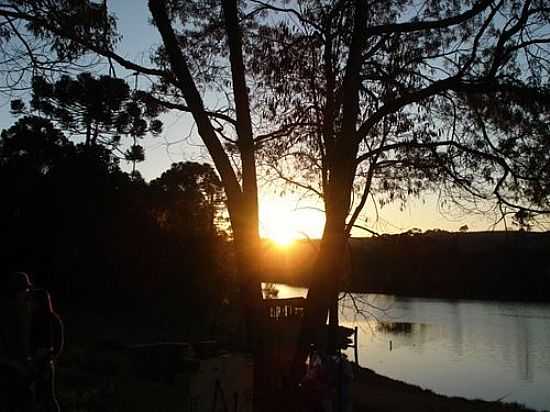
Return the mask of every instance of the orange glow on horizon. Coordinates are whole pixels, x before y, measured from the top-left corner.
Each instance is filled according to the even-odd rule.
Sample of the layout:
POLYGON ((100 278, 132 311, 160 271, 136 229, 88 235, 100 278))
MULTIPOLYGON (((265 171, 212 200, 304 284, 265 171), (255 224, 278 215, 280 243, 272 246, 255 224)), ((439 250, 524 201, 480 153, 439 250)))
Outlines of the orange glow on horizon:
MULTIPOLYGON (((437 199, 432 195, 427 195, 423 200, 411 199, 403 209, 397 202, 381 208, 374 208, 369 204, 365 209, 365 213, 358 219, 359 224, 381 234, 385 233, 392 234, 405 232, 413 227, 417 227, 424 231, 434 229, 440 229, 450 231, 457 231, 460 226, 467 224, 471 231, 493 230, 487 224, 491 221, 490 213, 468 216, 458 211, 449 210, 442 214, 442 210, 437 204, 437 199)), ((320 239, 323 232, 325 217, 320 205, 306 200, 301 200, 292 195, 281 197, 266 194, 260 196, 260 236, 265 239, 271 239, 278 247, 285 248, 291 247, 296 240, 305 239, 320 239)), ((353 228, 351 232, 352 237, 368 237, 372 234, 360 228, 353 228)))

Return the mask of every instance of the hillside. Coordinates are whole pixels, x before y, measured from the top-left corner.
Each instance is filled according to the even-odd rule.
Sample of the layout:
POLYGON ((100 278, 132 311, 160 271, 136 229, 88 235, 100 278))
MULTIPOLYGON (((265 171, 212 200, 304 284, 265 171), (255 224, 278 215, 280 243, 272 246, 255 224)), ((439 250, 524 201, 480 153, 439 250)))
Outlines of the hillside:
MULTIPOLYGON (((347 289, 356 292, 386 293, 411 296, 550 301, 550 232, 482 232, 458 233, 439 231, 431 231, 421 234, 384 235, 376 238, 356 238, 349 240, 353 271, 347 289)), ((307 286, 313 274, 311 269, 318 241, 296 242, 294 248, 288 250, 273 248, 267 249, 265 257, 266 280, 307 286)))

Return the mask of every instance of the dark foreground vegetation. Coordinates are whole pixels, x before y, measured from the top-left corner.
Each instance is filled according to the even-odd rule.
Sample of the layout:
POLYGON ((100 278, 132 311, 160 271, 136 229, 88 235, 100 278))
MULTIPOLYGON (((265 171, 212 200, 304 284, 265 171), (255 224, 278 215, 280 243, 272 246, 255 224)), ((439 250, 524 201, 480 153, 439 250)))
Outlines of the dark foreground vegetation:
MULTIPOLYGON (((351 239, 349 251, 352 263, 352 273, 346 291, 457 299, 483 299, 541 301, 550 301, 550 270, 547 263, 548 253, 550 249, 550 233, 512 231, 508 232, 486 232, 456 233, 441 231, 429 231, 425 233, 390 235, 373 238, 351 239)), ((266 269, 270 273, 272 280, 305 286, 310 282, 309 271, 317 245, 314 241, 296 244, 295 249, 285 250, 272 247, 267 255, 266 269)))
MULTIPOLYGON (((85 350, 81 348, 77 351, 72 351, 70 359, 62 361, 58 376, 60 399, 65 411, 75 411, 92 412, 109 410, 132 411, 150 411, 147 406, 165 404, 167 396, 177 400, 182 400, 181 388, 177 388, 172 384, 160 381, 147 383, 140 388, 154 388, 155 391, 141 392, 137 395, 131 385, 117 378, 117 365, 123 364, 125 356, 112 357, 112 351, 105 347, 85 350), (118 405, 132 405, 128 408, 115 409, 118 405), (139 398, 141 405, 134 402, 139 398), (162 393, 163 399, 159 399, 162 393)), ((367 368, 354 367, 354 379, 352 387, 353 410, 357 412, 413 412, 420 411, 477 412, 533 412, 533 410, 518 404, 496 401, 470 400, 462 398, 444 396, 422 388, 379 375, 367 368)), ((181 409, 181 403, 177 401, 169 411, 181 409)), ((281 407, 280 412, 288 409, 281 407)))
POLYGON ((123 348, 131 344, 165 342, 197 342, 212 338, 224 344, 238 342, 237 303, 231 249, 225 234, 218 230, 223 202, 219 180, 210 166, 196 163, 178 163, 148 184, 136 172, 126 173, 120 167, 116 152, 106 145, 89 141, 73 142, 47 119, 29 116, 22 118, 0 135, 0 186, 3 192, 0 207, 0 281, 5 282, 5 275, 15 270, 30 273, 34 286, 48 289, 52 295, 54 307, 65 323, 65 348, 57 363, 58 399, 64 411, 99 411, 136 410, 132 408, 116 409, 119 401, 112 373, 125 358, 123 348))
POLYGON ((27 116, 2 133, 0 141, 0 186, 3 192, 0 207, 0 262, 2 273, 17 270, 29 272, 35 285, 49 289, 61 313, 105 313, 122 312, 134 314, 136 322, 142 323, 147 318, 161 319, 173 312, 183 316, 188 311, 198 322, 185 325, 186 329, 201 328, 205 334, 222 299, 221 293, 231 293, 224 283, 231 277, 231 265, 223 262, 229 259, 225 238, 214 228, 219 215, 221 191, 218 179, 209 166, 195 163, 179 163, 148 184, 136 173, 122 172, 115 154, 102 145, 71 142, 47 120, 27 116))

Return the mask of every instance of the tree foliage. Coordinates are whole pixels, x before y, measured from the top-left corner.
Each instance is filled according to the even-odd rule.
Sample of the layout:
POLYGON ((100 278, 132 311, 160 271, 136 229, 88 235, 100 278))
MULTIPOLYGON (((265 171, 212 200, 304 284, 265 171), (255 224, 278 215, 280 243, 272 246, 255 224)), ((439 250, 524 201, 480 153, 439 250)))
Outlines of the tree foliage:
POLYGON ((156 209, 155 214, 161 226, 168 230, 181 233, 182 238, 193 233, 211 237, 216 231, 216 225, 221 217, 224 199, 220 180, 210 165, 191 162, 180 162, 174 164, 158 178, 153 180, 150 184, 155 200, 156 209), (189 231, 189 227, 194 227, 193 231, 189 231))
MULTIPOLYGON (((159 68, 137 66, 112 51, 117 36, 115 22, 106 9, 89 2, 60 6, 46 1, 33 8, 24 2, 10 1, 2 9, 2 17, 24 22, 30 34, 52 41, 51 49, 66 57, 86 50, 96 52, 130 69, 158 76, 157 99, 169 93, 171 99, 164 106, 203 114, 209 118, 207 129, 239 152, 239 127, 245 127, 228 114, 237 109, 236 78, 249 84, 256 145, 271 141, 270 150, 275 154, 291 151, 306 178, 320 177, 317 192, 326 194, 336 152, 348 152, 351 170, 357 174, 359 186, 382 194, 378 201, 382 204, 419 193, 423 188, 459 188, 473 197, 492 198, 510 206, 547 206, 544 149, 546 143, 548 86, 547 43, 548 8, 540 1, 415 2, 411 1, 373 2, 351 1, 329 2, 314 0, 294 5, 276 1, 241 2, 235 16, 228 12, 231 2, 150 2, 151 8, 164 42, 152 60, 159 68), (189 103, 190 92, 198 85, 227 93, 229 103, 220 111, 189 103), (178 58, 187 72, 187 83, 169 74, 178 58), (66 27, 62 15, 80 16, 77 27, 66 27), (231 41, 226 42, 233 30, 240 55, 232 54, 231 41), (276 139, 284 134, 291 139, 276 139)), ((213 155, 218 168, 229 170, 223 155, 213 155)), ((5 38, 16 35, 15 30, 5 30, 5 38)), ((355 205, 364 205, 363 196, 358 196, 355 205)), ((213 143, 207 144, 212 152, 220 152, 213 143)), ((309 182, 301 188, 315 189, 309 182)))
POLYGON ((331 182, 340 167, 347 168, 358 196, 348 205, 348 233, 369 195, 375 195, 380 205, 397 200, 403 201, 425 189, 442 191, 456 201, 496 200, 497 204, 545 211, 549 210, 548 174, 550 161, 548 157, 549 75, 549 9, 540 1, 423 2, 403 1, 377 3, 345 1, 339 2, 310 1, 288 6, 283 2, 255 2, 258 11, 277 13, 276 24, 264 24, 259 31, 260 44, 251 56, 250 65, 258 76, 259 94, 265 103, 260 116, 268 122, 278 121, 295 126, 290 140, 274 141, 271 145, 271 167, 301 188, 311 189, 327 198, 331 182), (289 152, 292 164, 290 177, 285 165, 289 152))
MULTIPOLYGON (((139 91, 132 91, 125 80, 104 75, 96 78, 90 72, 83 72, 75 78, 64 74, 54 82, 50 82, 45 77, 35 76, 32 82, 32 98, 29 105, 32 110, 54 121, 70 134, 83 137, 85 148, 100 145, 110 148, 114 152, 119 151, 126 159, 134 163, 145 160, 143 147, 137 144, 137 140, 143 138, 148 132, 158 136, 162 131, 162 122, 157 118, 163 109, 155 101, 148 99, 146 93, 139 91), (134 142, 126 152, 120 151, 121 136, 130 136, 134 142)), ((11 101, 12 112, 16 114, 26 113, 27 109, 23 101, 18 99, 11 101)))
MULTIPOLYGON (((1 52, 0 65, 1 91, 11 95, 13 91, 28 87, 28 82, 33 76, 68 70, 75 67, 75 60, 89 55, 90 47, 109 48, 114 46, 118 39, 115 19, 107 14, 106 3, 92 2, 85 0, 39 0, 30 2, 25 0, 10 0, 0 5, 2 21, 0 28, 0 48, 1 52), (79 40, 71 37, 69 33, 78 35, 79 40)), ((81 59, 76 67, 93 66, 97 59, 81 59)))
MULTIPOLYGON (((228 96, 229 106, 222 108, 208 108, 201 88, 200 67, 192 66, 188 58, 190 50, 185 49, 186 29, 180 25, 179 16, 174 11, 188 7, 186 2, 179 2, 150 0, 148 4, 153 23, 161 34, 163 60, 153 60, 153 67, 134 63, 113 51, 116 39, 114 20, 103 7, 98 8, 105 13, 100 25, 95 21, 87 22, 85 15, 78 23, 70 26, 58 19, 57 8, 71 16, 71 9, 98 7, 87 1, 65 4, 61 2, 41 2, 39 8, 25 7, 18 1, 9 1, 0 5, 0 16, 5 19, 17 19, 24 25, 32 24, 41 28, 38 37, 46 40, 57 39, 68 47, 74 45, 75 56, 82 50, 87 50, 108 60, 112 68, 117 64, 128 70, 149 76, 158 84, 153 91, 160 91, 148 98, 167 108, 191 113, 198 127, 198 131, 210 154, 224 187, 239 267, 243 307, 248 331, 248 344, 255 350, 258 346, 255 341, 258 322, 262 315, 260 279, 255 261, 260 248, 258 216, 258 205, 255 148, 243 60, 242 34, 239 22, 237 1, 226 1, 222 3, 223 17, 220 21, 223 25, 225 48, 229 51, 224 60, 231 69, 231 92, 228 96), (228 132, 218 122, 223 122, 230 130, 231 150, 224 147, 228 132), (105 30, 105 37, 98 41, 93 37, 101 27, 105 30), (232 163, 232 154, 238 154, 241 163, 232 163), (90 33, 82 30, 80 25, 90 23, 90 33)), ((30 60, 35 57, 31 50, 27 49, 30 60)))
MULTIPOLYGON (((1 248, 1 271, 22 270, 31 272, 36 283, 51 290, 62 307, 71 306, 78 312, 83 309, 87 314, 99 296, 105 310, 117 310, 133 304, 142 317, 168 310, 178 314, 189 310, 209 321, 227 288, 221 287, 228 279, 229 267, 222 271, 221 255, 225 247, 217 225, 211 219, 219 213, 220 203, 211 203, 211 193, 219 194, 218 179, 209 166, 183 163, 176 165, 180 175, 169 172, 170 179, 160 178, 154 183, 147 184, 134 175, 122 172, 106 148, 99 145, 89 148, 82 143, 74 144, 46 118, 24 117, 0 134, 0 183, 2 202, 0 206, 1 248), (166 211, 170 218, 169 225, 159 218, 159 211, 166 211)), ((209 333, 204 324, 199 329, 209 333)))
POLYGON ((0 160, 0 164, 5 168, 15 168, 24 163, 28 171, 37 174, 43 174, 47 173, 60 162, 65 148, 69 146, 69 142, 65 136, 49 121, 45 119, 37 117, 24 117, 9 129, 1 131, 0 151, 1 155, 0 160))
MULTIPOLYGON (((346 242, 351 230, 370 199, 374 200, 374 208, 397 200, 403 202, 428 190, 443 193, 446 199, 478 208, 479 202, 491 201, 504 217, 511 211, 546 212, 550 210, 550 193, 545 191, 550 163, 547 147, 550 92, 548 59, 550 55, 549 8, 541 1, 400 1, 374 2, 355 0, 337 2, 314 0, 294 4, 282 1, 251 1, 247 16, 265 16, 254 33, 256 42, 249 55, 248 66, 252 69, 260 124, 281 123, 286 139, 270 133, 265 141, 270 166, 282 180, 320 196, 324 205, 326 220, 316 271, 318 276, 309 289, 301 346, 306 347, 308 339, 324 321, 330 308, 330 324, 338 324, 337 297, 347 270, 340 257, 346 256, 346 242)), ((299 366, 305 354, 303 350, 295 365, 299 366)))

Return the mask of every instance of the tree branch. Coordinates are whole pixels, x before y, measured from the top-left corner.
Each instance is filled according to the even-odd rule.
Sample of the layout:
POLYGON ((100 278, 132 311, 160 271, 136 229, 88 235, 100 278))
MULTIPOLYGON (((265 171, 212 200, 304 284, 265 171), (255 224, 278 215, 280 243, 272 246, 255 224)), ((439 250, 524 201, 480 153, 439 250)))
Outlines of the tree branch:
MULTIPOLYGON (((190 113, 192 112, 190 107, 183 104, 175 103, 166 101, 152 95, 148 95, 147 99, 150 99, 156 103, 165 107, 169 109, 173 109, 181 111, 190 113)), ((214 112, 206 110, 205 109, 205 113, 210 117, 218 119, 229 123, 236 127, 237 121, 231 117, 225 114, 218 112, 214 112)))
POLYGON ((161 0, 149 0, 149 7, 156 25, 166 46, 167 53, 173 70, 177 78, 177 83, 184 97, 197 124, 198 130, 214 162, 226 190, 230 213, 237 210, 242 191, 228 156, 223 147, 208 116, 201 97, 189 70, 186 59, 183 55, 167 14, 165 2, 161 0))
POLYGON ((250 105, 245 75, 245 70, 242 46, 242 35, 238 17, 237 0, 222 0, 222 6, 229 50, 229 57, 231 68, 232 83, 237 121, 236 127, 237 133, 237 144, 241 153, 242 171, 242 194, 245 198, 244 206, 247 220, 247 227, 251 223, 250 227, 257 226, 258 218, 258 196, 254 140, 250 112, 250 105))
POLYGON ((408 33, 412 32, 448 28, 463 23, 482 12, 492 4, 494 0, 483 0, 475 4, 472 8, 461 14, 454 16, 438 20, 426 21, 414 21, 403 23, 385 24, 369 28, 366 32, 366 36, 374 36, 383 34, 398 33, 408 33))
POLYGON ((309 191, 315 194, 320 198, 323 198, 323 194, 316 189, 311 186, 310 185, 299 182, 287 177, 276 167, 272 165, 270 167, 274 170, 278 177, 280 179, 287 183, 308 191, 309 191))
POLYGON ((169 78, 168 72, 158 69, 142 66, 124 58, 111 50, 99 47, 95 44, 91 43, 71 32, 64 27, 58 27, 51 22, 20 11, 12 11, 4 9, 0 9, 0 16, 22 20, 36 24, 46 29, 55 35, 74 41, 83 47, 100 55, 113 60, 127 69, 150 75, 169 78))

